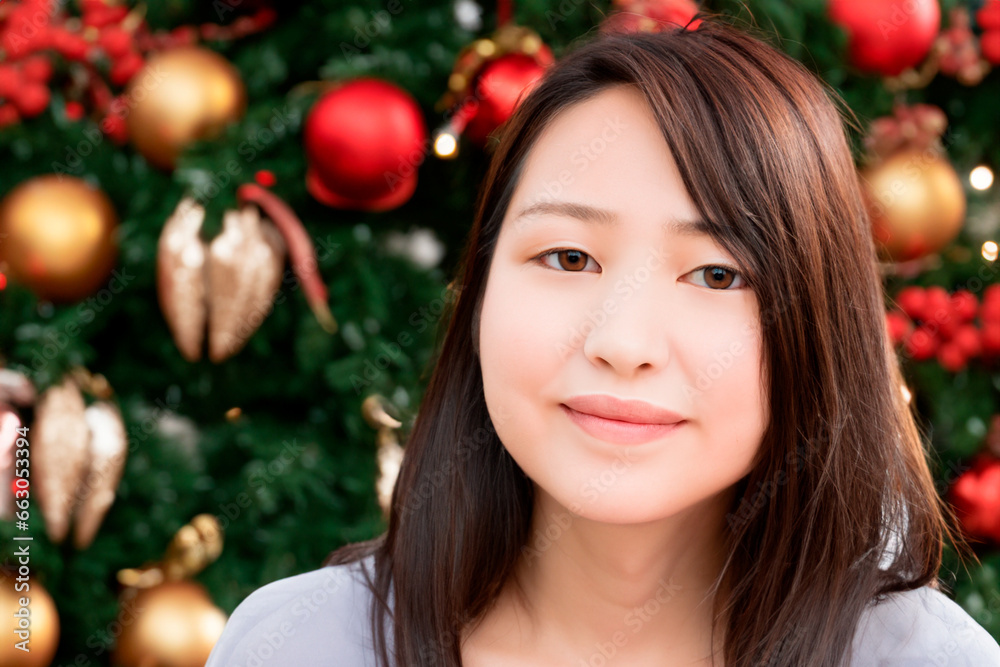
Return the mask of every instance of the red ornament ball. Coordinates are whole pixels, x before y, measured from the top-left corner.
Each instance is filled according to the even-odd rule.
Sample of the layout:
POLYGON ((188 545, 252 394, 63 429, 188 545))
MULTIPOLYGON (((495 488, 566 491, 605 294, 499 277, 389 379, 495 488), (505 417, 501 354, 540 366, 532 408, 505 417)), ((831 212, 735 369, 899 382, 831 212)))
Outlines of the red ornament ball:
POLYGON ((860 69, 888 76, 896 76, 909 67, 915 66, 926 57, 940 31, 941 11, 937 0, 910 0, 903 2, 896 0, 830 0, 829 15, 832 21, 847 30, 849 34, 848 48, 851 64, 860 69))
POLYGON ((510 53, 488 63, 482 69, 477 78, 476 89, 477 110, 464 131, 473 142, 483 146, 490 134, 511 116, 520 100, 530 92, 544 74, 545 68, 532 57, 517 53, 510 53))
POLYGON ((426 153, 428 135, 420 107, 406 91, 391 83, 373 78, 359 78, 346 83, 323 95, 310 110, 304 125, 304 143, 308 162, 306 185, 312 196, 322 203, 335 208, 380 211, 396 208, 408 200, 416 189, 417 171, 426 153))

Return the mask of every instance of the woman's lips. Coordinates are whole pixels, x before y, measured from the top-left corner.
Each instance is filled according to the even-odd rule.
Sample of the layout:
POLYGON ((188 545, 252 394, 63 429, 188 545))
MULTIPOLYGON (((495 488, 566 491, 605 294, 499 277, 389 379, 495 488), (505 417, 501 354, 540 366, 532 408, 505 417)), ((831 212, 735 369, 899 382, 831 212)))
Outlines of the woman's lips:
POLYGON ((594 437, 614 444, 640 444, 665 437, 681 427, 687 422, 683 421, 671 424, 653 424, 628 422, 604 418, 574 410, 561 403, 560 407, 571 420, 585 432, 594 437))

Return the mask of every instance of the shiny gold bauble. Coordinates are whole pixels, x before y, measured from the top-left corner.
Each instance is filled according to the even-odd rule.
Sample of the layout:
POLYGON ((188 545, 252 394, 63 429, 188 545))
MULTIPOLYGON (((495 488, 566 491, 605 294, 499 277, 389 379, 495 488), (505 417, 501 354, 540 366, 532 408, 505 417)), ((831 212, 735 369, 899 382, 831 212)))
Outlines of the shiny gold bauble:
POLYGON ((117 259, 117 216, 110 200, 102 191, 77 178, 64 175, 45 175, 25 181, 8 193, 0 203, 0 262, 5 262, 11 278, 28 286, 41 298, 59 302, 68 302, 82 299, 96 290, 106 281, 117 259))
POLYGON ((211 651, 222 632, 227 620, 226 614, 214 605, 204 587, 190 580, 180 580, 137 590, 135 596, 122 599, 119 615, 122 632, 117 641, 114 664, 124 667, 203 667, 211 651))
POLYGON ((8 576, 0 577, 0 631, 4 637, 0 645, 0 665, 7 667, 47 667, 51 664, 57 649, 60 630, 59 618, 55 603, 47 591, 34 579, 28 579, 29 590, 17 591, 15 587, 19 584, 17 570, 11 569, 8 576), (14 632, 19 629, 19 618, 13 615, 22 609, 20 598, 28 598, 28 604, 25 608, 30 615, 28 620, 30 633, 26 647, 30 650, 26 652, 17 648, 15 644, 23 640, 14 632))
POLYGON ((181 151, 194 141, 211 139, 221 133, 225 126, 241 118, 246 108, 246 91, 238 70, 221 55, 203 47, 187 46, 164 51, 151 57, 145 66, 130 81, 125 99, 129 101, 129 112, 126 118, 130 139, 135 148, 152 164, 165 169, 172 169, 181 151))
POLYGON ((877 246, 882 259, 900 262, 915 259, 941 250, 958 235, 964 223, 966 208, 966 197, 959 177, 946 157, 933 149, 921 150, 904 150, 893 154, 879 164, 863 170, 861 174, 877 246))

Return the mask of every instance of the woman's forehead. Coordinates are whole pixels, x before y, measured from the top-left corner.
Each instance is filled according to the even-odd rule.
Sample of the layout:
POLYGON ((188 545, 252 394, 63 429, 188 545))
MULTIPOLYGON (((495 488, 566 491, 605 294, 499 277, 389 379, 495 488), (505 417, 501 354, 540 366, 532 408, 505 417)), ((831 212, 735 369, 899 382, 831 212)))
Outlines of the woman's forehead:
POLYGON ((579 219, 610 224, 616 216, 637 217, 654 214, 661 219, 695 220, 701 216, 688 192, 662 132, 639 94, 631 89, 616 87, 567 109, 552 119, 530 149, 513 195, 508 216, 520 218, 526 209, 530 214, 569 214, 579 219))

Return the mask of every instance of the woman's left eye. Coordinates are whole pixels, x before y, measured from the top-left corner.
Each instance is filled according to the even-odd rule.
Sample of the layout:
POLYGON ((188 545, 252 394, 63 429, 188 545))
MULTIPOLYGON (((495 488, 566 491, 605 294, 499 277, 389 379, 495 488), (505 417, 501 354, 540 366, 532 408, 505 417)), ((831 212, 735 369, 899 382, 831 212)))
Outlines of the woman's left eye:
POLYGON ((737 289, 747 286, 743 277, 735 268, 723 265, 711 265, 698 268, 689 274, 695 276, 705 276, 705 281, 704 286, 717 291, 725 291, 731 289, 737 289))
POLYGON ((591 263, 599 269, 595 272, 600 272, 600 268, 592 257, 581 251, 574 249, 555 249, 543 253, 535 257, 535 261, 539 261, 544 265, 557 270, 562 270, 565 272, 581 272, 591 263), (546 260, 555 255, 560 268, 553 266, 546 260))

